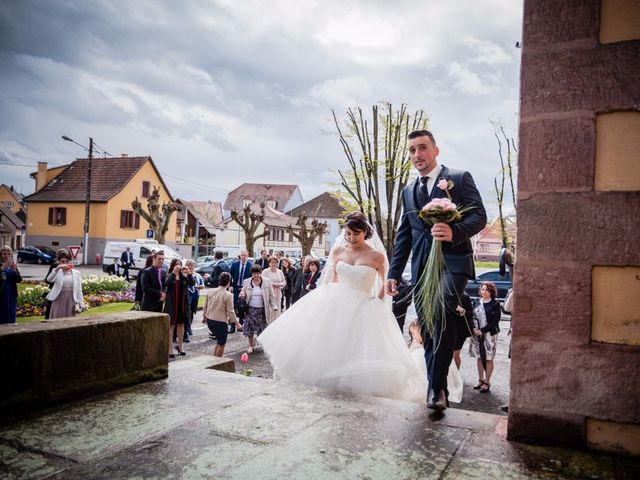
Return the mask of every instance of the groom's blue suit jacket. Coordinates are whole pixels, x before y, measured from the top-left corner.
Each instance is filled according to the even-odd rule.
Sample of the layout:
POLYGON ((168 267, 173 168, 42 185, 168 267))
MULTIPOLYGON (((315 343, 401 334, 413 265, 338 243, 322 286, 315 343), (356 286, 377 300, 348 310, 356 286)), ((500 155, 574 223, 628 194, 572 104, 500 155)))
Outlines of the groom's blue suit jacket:
MULTIPOLYGON (((485 227, 487 219, 481 197, 469 172, 447 168, 443 164, 441 171, 435 182, 436 185, 440 179, 450 180, 455 184, 449 191, 453 202, 459 207, 474 207, 465 213, 461 221, 450 225, 453 232, 452 242, 443 242, 443 251, 446 267, 449 272, 465 274, 471 278, 475 278, 473 251, 470 239, 485 227)), ((419 204, 418 198, 419 178, 404 188, 402 193, 403 213, 400 226, 398 230, 388 277, 399 281, 410 253, 412 254, 411 267, 413 284, 415 285, 427 260, 433 239, 430 231, 431 227, 417 216, 423 205, 419 204)), ((446 192, 435 186, 429 199, 446 197, 446 192)))

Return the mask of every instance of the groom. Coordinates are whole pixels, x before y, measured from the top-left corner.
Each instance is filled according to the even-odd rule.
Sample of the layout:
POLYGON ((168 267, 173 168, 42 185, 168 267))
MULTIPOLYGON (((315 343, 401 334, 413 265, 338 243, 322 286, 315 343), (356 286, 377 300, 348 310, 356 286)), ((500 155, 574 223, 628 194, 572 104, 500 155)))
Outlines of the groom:
MULTIPOLYGON (((433 337, 423 332, 425 353, 430 391, 427 398, 428 408, 444 410, 448 403, 447 376, 449 366, 452 360, 456 333, 456 308, 459 302, 458 298, 464 291, 469 278, 475 278, 473 254, 470 238, 485 227, 487 219, 480 195, 470 174, 465 171, 450 169, 443 165, 439 165, 436 159, 439 151, 432 133, 427 130, 417 130, 408 134, 410 159, 420 177, 404 188, 402 193, 403 215, 396 239, 387 282, 387 294, 397 295, 397 287, 410 253, 412 254, 412 279, 415 286, 425 266, 433 241, 441 241, 446 266, 442 281, 445 294, 445 310, 446 320, 443 325, 441 314, 437 317, 433 337), (457 207, 473 207, 463 215, 462 220, 454 224, 438 223, 431 227, 418 217, 418 212, 432 199, 446 197, 446 193, 435 185, 442 179, 453 181, 453 187, 448 191, 457 207)), ((424 326, 424 319, 418 309, 419 320, 424 326)))

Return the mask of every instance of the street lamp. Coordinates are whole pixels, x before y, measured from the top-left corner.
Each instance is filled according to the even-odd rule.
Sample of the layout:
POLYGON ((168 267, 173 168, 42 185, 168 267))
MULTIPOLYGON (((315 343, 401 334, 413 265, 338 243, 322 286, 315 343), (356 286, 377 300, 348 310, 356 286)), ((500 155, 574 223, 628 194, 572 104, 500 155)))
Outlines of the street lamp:
MULTIPOLYGON (((88 152, 87 185, 85 199, 85 219, 84 224, 83 255, 83 264, 88 265, 88 245, 89 231, 90 211, 91 189, 91 177, 93 153, 93 139, 90 137, 88 152)), ((80 146, 83 148, 88 149, 64 134, 61 139, 71 142, 80 146)))

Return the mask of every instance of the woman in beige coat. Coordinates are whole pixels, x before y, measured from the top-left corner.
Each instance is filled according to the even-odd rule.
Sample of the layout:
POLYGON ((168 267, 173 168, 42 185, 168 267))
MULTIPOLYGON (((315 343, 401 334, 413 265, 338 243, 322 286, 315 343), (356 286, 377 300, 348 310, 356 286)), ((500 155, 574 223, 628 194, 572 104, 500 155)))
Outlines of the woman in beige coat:
POLYGON ((233 304, 233 294, 227 291, 231 280, 231 275, 227 272, 222 272, 219 277, 218 282, 219 286, 210 290, 207 294, 203 309, 203 318, 202 323, 206 323, 211 333, 216 339, 216 344, 213 355, 217 357, 222 357, 227 340, 228 328, 228 322, 235 323, 237 322, 233 304))
MULTIPOLYGON (((277 305, 281 307, 282 305, 282 290, 287 284, 286 280, 282 271, 277 268, 278 260, 276 257, 270 257, 269 262, 269 268, 263 270, 261 274, 263 279, 269 280, 275 295, 277 305)), ((281 314, 280 309, 275 314, 274 320, 281 314)))
POLYGON ((261 276, 262 269, 259 265, 253 265, 250 270, 252 277, 244 280, 243 287, 239 295, 241 298, 245 299, 249 307, 243 328, 243 334, 248 338, 249 346, 246 353, 253 353, 255 337, 261 333, 276 317, 279 310, 279 306, 276 302, 275 294, 269 280, 261 276))

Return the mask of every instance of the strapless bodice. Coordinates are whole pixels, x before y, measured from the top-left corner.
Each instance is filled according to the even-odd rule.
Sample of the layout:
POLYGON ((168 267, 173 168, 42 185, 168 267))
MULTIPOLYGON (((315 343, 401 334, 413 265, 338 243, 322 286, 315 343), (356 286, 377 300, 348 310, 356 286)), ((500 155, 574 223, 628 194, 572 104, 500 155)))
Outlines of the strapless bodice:
POLYGON ((354 289, 368 294, 372 293, 377 273, 376 270, 369 266, 365 265, 351 265, 342 261, 338 261, 336 265, 336 270, 338 277, 339 284, 346 284, 354 289))

